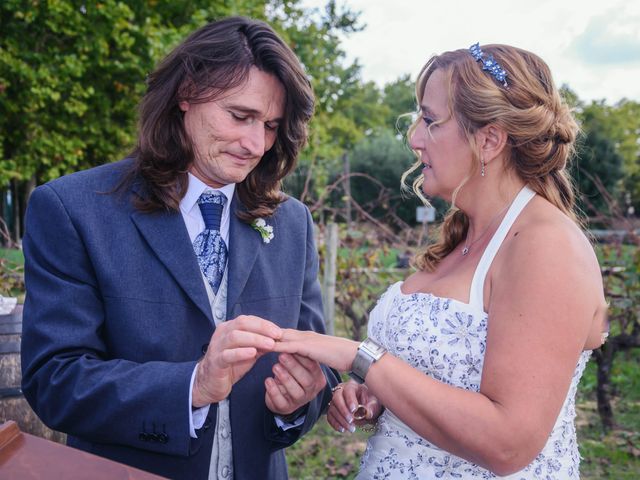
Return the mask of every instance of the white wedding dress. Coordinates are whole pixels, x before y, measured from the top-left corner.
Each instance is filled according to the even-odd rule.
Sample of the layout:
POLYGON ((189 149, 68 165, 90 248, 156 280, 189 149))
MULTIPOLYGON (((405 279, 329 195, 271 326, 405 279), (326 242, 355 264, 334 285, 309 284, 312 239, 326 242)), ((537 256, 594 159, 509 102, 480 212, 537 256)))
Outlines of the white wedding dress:
MULTIPOLYGON (((526 187, 517 196, 484 253, 474 274, 468 304, 449 298, 442 298, 426 293, 403 294, 400 281, 389 287, 370 314, 368 335, 382 344, 394 355, 435 379, 466 390, 479 391, 485 351, 488 316, 483 310, 482 293, 486 274, 497 251, 516 218, 535 193, 526 187)), ((547 442, 539 455, 524 469, 507 477, 499 477, 487 470, 441 449, 422 438, 388 409, 379 418, 375 433, 369 440, 361 461, 361 470, 356 479, 491 479, 495 478, 522 479, 566 480, 579 478, 579 455, 574 423, 577 386, 591 352, 586 350, 581 355, 563 406, 547 442)))

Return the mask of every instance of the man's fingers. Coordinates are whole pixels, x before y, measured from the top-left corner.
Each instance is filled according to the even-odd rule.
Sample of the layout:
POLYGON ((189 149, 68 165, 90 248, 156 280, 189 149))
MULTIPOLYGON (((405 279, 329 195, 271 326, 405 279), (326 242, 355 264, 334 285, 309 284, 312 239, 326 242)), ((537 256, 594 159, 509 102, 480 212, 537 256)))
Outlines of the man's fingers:
POLYGON ((300 361, 303 357, 286 354, 281 354, 279 357, 279 365, 283 366, 287 371, 305 391, 314 389, 318 375, 322 373, 317 363, 313 361, 300 361))
POLYGON ((222 349, 244 347, 253 347, 257 349, 271 351, 275 345, 275 341, 273 338, 257 333, 239 329, 232 329, 220 334, 218 347, 222 349))
POLYGON ((272 378, 266 378, 265 382, 267 406, 274 412, 286 412, 290 407, 290 402, 283 393, 280 386, 278 385, 276 380, 272 378))
POLYGON ((305 398, 305 391, 295 378, 279 363, 273 366, 273 371, 279 383, 286 388, 287 395, 295 401, 298 402, 302 402, 305 398))
POLYGON ((241 348, 226 349, 221 352, 221 355, 218 356, 218 367, 223 368, 228 368, 234 364, 250 360, 255 359, 257 355, 257 350, 253 347, 239 347, 241 348))
POLYGON ((287 395, 287 390, 285 386, 281 384, 277 378, 274 378, 275 383, 284 397, 285 396, 287 395))
POLYGON ((280 339, 282 335, 283 330, 274 323, 259 317, 250 315, 240 315, 234 319, 226 322, 217 327, 224 326, 225 329, 240 330, 251 332, 275 339, 280 339))

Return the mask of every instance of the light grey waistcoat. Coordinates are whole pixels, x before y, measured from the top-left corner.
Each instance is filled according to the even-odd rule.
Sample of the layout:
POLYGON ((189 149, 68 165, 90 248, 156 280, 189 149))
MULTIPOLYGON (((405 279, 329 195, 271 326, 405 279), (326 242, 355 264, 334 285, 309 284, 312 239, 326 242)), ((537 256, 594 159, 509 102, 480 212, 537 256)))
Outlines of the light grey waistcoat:
MULTIPOLYGON (((209 480, 226 479, 233 479, 233 458, 231 428, 229 406, 228 398, 218 402, 217 417, 209 471, 209 480)), ((225 321, 227 311, 226 307, 228 279, 228 268, 226 268, 217 294, 214 294, 209 284, 203 275, 203 280, 205 284, 209 301, 212 309, 212 313, 216 326, 225 321)))

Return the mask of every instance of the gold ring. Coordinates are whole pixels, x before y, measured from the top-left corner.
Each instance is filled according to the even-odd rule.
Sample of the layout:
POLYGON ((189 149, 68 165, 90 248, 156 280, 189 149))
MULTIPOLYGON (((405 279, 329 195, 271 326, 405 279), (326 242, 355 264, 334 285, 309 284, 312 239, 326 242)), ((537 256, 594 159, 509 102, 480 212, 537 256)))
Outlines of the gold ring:
POLYGON ((342 384, 339 384, 337 385, 331 389, 332 393, 334 393, 339 390, 343 388, 342 384))
POLYGON ((365 420, 369 414, 369 410, 368 409, 365 405, 359 404, 356 409, 353 413, 353 416, 354 420, 365 420))

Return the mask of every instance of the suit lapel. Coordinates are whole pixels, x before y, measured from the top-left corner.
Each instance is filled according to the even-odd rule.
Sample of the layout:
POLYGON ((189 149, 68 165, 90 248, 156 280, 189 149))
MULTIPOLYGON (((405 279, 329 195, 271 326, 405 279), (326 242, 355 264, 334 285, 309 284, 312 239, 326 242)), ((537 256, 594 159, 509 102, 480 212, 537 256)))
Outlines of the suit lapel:
POLYGON ((182 216, 179 212, 166 212, 150 214, 134 211, 131 215, 132 220, 155 254, 190 298, 214 326, 211 309, 202 277, 182 216))
POLYGON ((232 209, 230 217, 228 271, 229 278, 228 285, 227 308, 228 315, 231 314, 233 307, 244 289, 257 257, 258 253, 262 247, 261 235, 250 226, 239 219, 236 214, 238 210, 244 209, 244 205, 240 201, 236 193, 232 205, 232 209))

